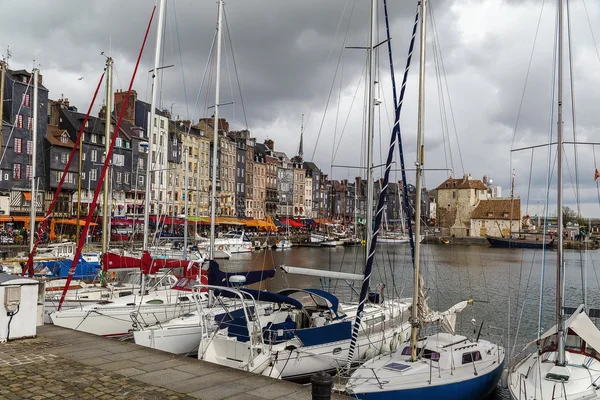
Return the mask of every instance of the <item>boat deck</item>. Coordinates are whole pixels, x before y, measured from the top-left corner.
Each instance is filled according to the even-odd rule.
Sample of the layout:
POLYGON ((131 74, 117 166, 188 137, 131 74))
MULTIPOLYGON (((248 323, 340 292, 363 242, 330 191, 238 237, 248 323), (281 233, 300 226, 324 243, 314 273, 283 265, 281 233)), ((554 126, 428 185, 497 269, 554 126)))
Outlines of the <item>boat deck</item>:
MULTIPOLYGON (((265 399, 298 400, 311 398, 311 388, 224 367, 183 356, 176 356, 128 343, 49 325, 38 327, 38 338, 16 340, 0 345, 0 376, 3 382, 0 392, 0 398, 9 399, 39 398, 84 399, 201 399, 260 400, 265 399)), ((345 398, 334 395, 332 399, 345 398)))

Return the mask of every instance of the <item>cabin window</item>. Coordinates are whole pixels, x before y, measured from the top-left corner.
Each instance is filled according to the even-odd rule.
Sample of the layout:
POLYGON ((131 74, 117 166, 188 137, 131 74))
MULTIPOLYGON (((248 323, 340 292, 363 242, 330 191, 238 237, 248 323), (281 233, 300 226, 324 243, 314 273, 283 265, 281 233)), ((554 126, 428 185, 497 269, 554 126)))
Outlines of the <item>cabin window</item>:
POLYGON ((462 356, 462 364, 468 364, 474 362, 479 361, 482 359, 479 351, 474 351, 476 352, 472 352, 464 353, 462 356))
MULTIPOLYGON (((440 353, 427 349, 422 349, 424 348, 417 347, 417 354, 422 358, 429 359, 433 361, 439 361, 440 357, 440 353)), ((410 346, 406 346, 402 351, 402 355, 409 356, 411 355, 411 348, 410 346)))
POLYGON ((147 301, 146 304, 157 305, 163 304, 164 303, 163 300, 159 299, 154 299, 147 301))

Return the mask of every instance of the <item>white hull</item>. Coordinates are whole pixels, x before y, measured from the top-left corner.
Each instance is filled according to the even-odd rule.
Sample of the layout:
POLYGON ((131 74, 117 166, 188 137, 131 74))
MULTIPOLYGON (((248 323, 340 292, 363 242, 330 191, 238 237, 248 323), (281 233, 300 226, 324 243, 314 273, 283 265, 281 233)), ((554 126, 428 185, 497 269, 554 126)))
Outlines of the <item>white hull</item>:
POLYGON ((344 246, 344 241, 342 240, 330 240, 328 241, 320 242, 321 246, 330 247, 344 246))
POLYGON ((134 339, 136 344, 174 354, 196 354, 198 350, 199 344, 206 329, 204 329, 198 325, 182 325, 178 326, 163 327, 162 329, 150 329, 133 332, 134 339))
POLYGON ((286 239, 284 240, 278 241, 276 244, 276 248, 279 249, 287 249, 292 247, 293 245, 291 241, 286 239))
MULTIPOLYGON (((273 352, 271 365, 264 371, 263 375, 278 379, 304 381, 317 371, 332 371, 343 368, 347 363, 350 340, 346 340, 317 346, 304 346, 294 350, 284 350, 273 352)), ((379 355, 384 343, 388 343, 395 337, 399 336, 401 332, 407 332, 411 329, 408 324, 404 326, 387 330, 366 336, 358 337, 353 363, 362 363, 365 359, 365 353, 368 348, 373 348, 379 355)))
POLYGON ((190 298, 191 294, 168 289, 152 291, 142 297, 138 295, 125 296, 107 304, 95 303, 84 307, 80 306, 55 312, 50 315, 53 324, 62 327, 104 336, 122 336, 128 334, 130 331, 168 321, 178 316, 195 310, 195 304, 190 298))

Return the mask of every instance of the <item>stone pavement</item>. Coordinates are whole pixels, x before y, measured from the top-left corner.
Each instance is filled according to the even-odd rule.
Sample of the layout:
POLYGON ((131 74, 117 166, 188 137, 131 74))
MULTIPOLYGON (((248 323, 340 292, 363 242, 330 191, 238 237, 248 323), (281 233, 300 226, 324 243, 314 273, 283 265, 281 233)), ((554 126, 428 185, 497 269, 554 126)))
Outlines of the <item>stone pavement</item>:
MULTIPOLYGON (((14 400, 21 399, 39 400, 48 398, 59 399, 152 399, 253 400, 271 399, 288 400, 311 400, 310 387, 256 375, 181 356, 177 356, 127 343, 49 325, 38 327, 38 338, 12 341, 0 346, 0 399, 14 400)), ((334 395, 331 399, 342 399, 345 397, 334 395)))

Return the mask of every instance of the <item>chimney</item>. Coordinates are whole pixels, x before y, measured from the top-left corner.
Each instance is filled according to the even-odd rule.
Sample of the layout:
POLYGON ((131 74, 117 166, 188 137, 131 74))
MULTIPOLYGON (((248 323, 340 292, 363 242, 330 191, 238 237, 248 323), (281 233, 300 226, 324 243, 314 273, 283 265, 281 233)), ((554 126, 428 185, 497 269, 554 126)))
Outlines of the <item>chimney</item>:
POLYGON ((43 79, 42 74, 38 72, 38 84, 41 86, 43 86, 43 79))
MULTIPOLYGON (((135 123, 135 103, 137 99, 137 93, 135 90, 131 90, 124 116, 124 119, 130 121, 131 123, 135 123)), ((121 90, 117 90, 114 94, 114 110, 116 115, 120 115, 121 109, 123 106, 127 92, 121 90)))
POLYGON ((264 144, 267 145, 267 146, 272 152, 274 149, 274 141, 270 139, 266 139, 268 140, 265 140, 264 144))
POLYGON ((488 183, 487 176, 484 175, 482 179, 482 183, 486 186, 488 186, 488 183))
POLYGON ((48 103, 49 103, 48 112, 48 124, 58 126, 60 120, 60 116, 61 102, 60 100, 54 101, 56 100, 49 100, 48 103))

